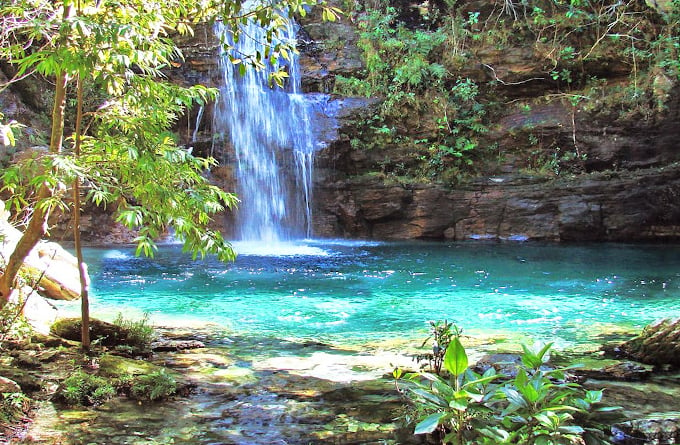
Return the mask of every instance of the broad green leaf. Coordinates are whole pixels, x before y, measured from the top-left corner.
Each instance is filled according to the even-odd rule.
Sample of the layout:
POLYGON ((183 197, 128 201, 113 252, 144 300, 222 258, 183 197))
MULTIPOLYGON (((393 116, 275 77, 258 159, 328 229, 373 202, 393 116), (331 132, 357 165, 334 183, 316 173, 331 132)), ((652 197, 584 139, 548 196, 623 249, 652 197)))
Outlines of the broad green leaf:
POLYGON ((511 404, 517 407, 522 408, 529 406, 526 401, 518 391, 512 388, 506 388, 502 390, 506 396, 506 397, 511 404))
POLYGON ((546 435, 540 435, 535 438, 533 443, 536 445, 554 445, 554 442, 550 436, 546 435))
POLYGON ((551 430, 556 430, 559 425, 559 418, 549 411, 545 413, 537 413, 534 417, 538 422, 547 428, 551 430))
POLYGON ((468 400, 464 398, 460 398, 462 399, 454 399, 449 402, 449 407, 455 410, 463 412, 467 410, 468 408, 468 400))
POLYGON ((490 438, 494 440, 498 443, 502 443, 507 441, 511 435, 507 431, 503 429, 498 427, 489 426, 487 427, 480 428, 476 430, 483 435, 490 438))
POLYGON ((455 394, 456 399, 460 400, 463 399, 467 400, 471 400, 478 403, 481 402, 484 397, 484 395, 477 393, 466 391, 462 389, 455 394))
POLYGON ((443 419, 445 419, 448 414, 444 412, 441 412, 430 415, 416 425, 415 429, 414 434, 427 434, 431 433, 437 429, 441 423, 443 419))
POLYGON ((517 388, 521 388, 525 387, 528 383, 528 377, 526 371, 523 369, 519 369, 514 381, 515 385, 517 388))
POLYGON ((532 385, 531 384, 521 387, 517 386, 519 391, 529 403, 533 404, 540 398, 540 392, 532 385))
POLYGON ((561 426, 559 429, 560 432, 562 432, 570 434, 575 434, 579 435, 585 432, 584 428, 581 427, 577 425, 571 425, 567 426, 561 426))
POLYGON ((573 406, 567 405, 554 405, 556 406, 551 406, 543 408, 544 411, 550 411, 554 412, 565 411, 579 412, 584 411, 581 409, 573 406))
POLYGON ((437 406, 442 407, 448 407, 448 402, 444 399, 433 393, 425 389, 416 387, 411 387, 413 388, 409 388, 410 392, 411 392, 425 401, 437 406))
POLYGON ((448 346, 444 358, 444 366, 456 378, 464 373, 468 366, 468 358, 465 350, 458 336, 454 336, 448 346))
POLYGON ((500 375, 492 375, 473 380, 469 380, 464 383, 461 388, 464 388, 462 389, 477 387, 481 385, 485 385, 490 382, 499 378, 503 376, 499 374, 500 375))
POLYGON ((591 404, 600 402, 602 400, 603 392, 602 390, 588 390, 585 395, 585 399, 588 403, 592 403, 591 404))

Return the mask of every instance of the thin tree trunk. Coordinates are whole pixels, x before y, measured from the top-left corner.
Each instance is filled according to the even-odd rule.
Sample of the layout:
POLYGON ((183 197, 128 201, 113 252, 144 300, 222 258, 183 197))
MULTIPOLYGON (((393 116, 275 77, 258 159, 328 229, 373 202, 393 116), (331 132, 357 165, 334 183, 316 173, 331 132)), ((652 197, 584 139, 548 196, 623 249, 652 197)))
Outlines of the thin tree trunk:
MULTIPOLYGON (((47 232, 47 222, 50 214, 51 208, 45 204, 45 200, 52 196, 52 191, 47 185, 43 184, 38 191, 36 205, 30 218, 29 223, 8 261, 4 272, 0 277, 0 307, 4 306, 10 299, 15 285, 15 280, 26 257, 47 232)), ((68 81, 68 74, 62 70, 56 74, 54 104, 52 112, 52 125, 49 150, 51 154, 57 154, 62 150, 64 127, 64 118, 66 103, 66 89, 68 81)), ((66 21, 72 13, 72 6, 64 3, 63 20, 66 21)), ((61 42, 66 42, 68 30, 64 30, 60 38, 61 42)))
MULTIPOLYGON (((47 230, 47 222, 51 209, 44 201, 52 195, 52 190, 44 183, 39 189, 35 206, 28 225, 18 243, 9 258, 4 272, 0 277, 0 293, 2 297, 0 301, 0 308, 9 301, 15 284, 15 280, 24 261, 30 252, 44 236, 47 230)), ((57 76, 55 90, 55 100, 52 115, 52 129, 50 143, 50 153, 60 153, 62 146, 64 127, 64 112, 66 104, 66 87, 68 80, 66 73, 62 72, 57 76)))
MULTIPOLYGON (((47 223, 51 208, 45 205, 45 200, 52 196, 52 191, 47 185, 43 184, 38 191, 36 205, 30 218, 29 223, 8 261, 4 272, 0 277, 0 307, 4 306, 10 299, 15 285, 15 280, 26 257, 47 232, 47 223)), ((66 104, 66 89, 68 81, 68 74, 62 70, 56 74, 54 104, 52 112, 52 125, 49 150, 51 154, 58 154, 61 150, 63 142, 64 124, 64 116, 66 104)), ((63 20, 65 21, 71 16, 72 6, 64 3, 63 20)), ((62 42, 66 41, 68 31, 64 30, 60 38, 62 42)))
MULTIPOLYGON (((81 287, 81 342, 83 350, 89 350, 91 345, 90 332, 89 291, 89 278, 86 265, 83 258, 80 228, 81 205, 80 190, 80 178, 76 176, 73 187, 73 204, 74 208, 73 225, 73 234, 81 287)), ((83 88, 81 75, 79 75, 77 81, 77 112, 76 119, 74 155, 77 162, 80 155, 82 138, 83 96, 83 88)))

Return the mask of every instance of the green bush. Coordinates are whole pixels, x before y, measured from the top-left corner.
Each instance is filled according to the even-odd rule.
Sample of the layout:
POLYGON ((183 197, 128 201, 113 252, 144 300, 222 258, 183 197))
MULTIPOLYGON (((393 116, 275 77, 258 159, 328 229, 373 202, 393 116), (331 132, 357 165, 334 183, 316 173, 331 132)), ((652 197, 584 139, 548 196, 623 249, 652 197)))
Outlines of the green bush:
POLYGON ((32 329, 30 325, 22 315, 23 306, 11 303, 7 303, 0 308, 0 347, 5 340, 13 340, 24 339, 30 336, 32 329))
POLYGON ((175 394, 177 390, 177 385, 176 380, 163 369, 147 375, 143 375, 133 379, 130 390, 131 396, 137 399, 144 400, 149 400, 153 401, 163 399, 175 394))
POLYGON ((522 362, 515 377, 511 379, 499 374, 492 367, 481 376, 469 368, 467 354, 460 340, 460 332, 454 327, 452 337, 444 355, 443 364, 449 378, 437 374, 422 372, 403 375, 399 369, 394 374, 398 389, 404 394, 413 407, 416 419, 415 434, 431 434, 434 439, 443 444, 570 444, 584 440, 590 444, 606 443, 605 436, 596 424, 590 424, 588 414, 595 411, 607 411, 615 408, 594 406, 601 402, 603 391, 586 391, 579 384, 567 381, 565 374, 565 369, 548 369, 545 365, 552 344, 538 345, 533 348, 523 346, 522 362))
POLYGON ((142 319, 136 320, 126 320, 120 312, 112 324, 118 326, 125 337, 121 345, 115 347, 121 351, 133 355, 136 353, 143 353, 149 351, 152 342, 156 336, 154 328, 149 324, 149 314, 145 313, 142 319))
POLYGON ((79 405, 88 406, 100 405, 113 397, 116 393, 114 386, 105 378, 87 373, 81 369, 77 369, 74 374, 65 379, 59 393, 66 403, 73 406, 79 405))
POLYGON ((27 413, 30 407, 30 400, 27 396, 20 392, 14 392, 12 393, 4 393, 0 394, 0 425, 14 422, 19 419, 27 413))
POLYGON ((456 335, 455 326, 447 321, 430 321, 430 335, 422 342, 421 348, 425 346, 432 339, 432 352, 417 355, 415 358, 418 362, 425 362, 429 366, 430 370, 436 374, 440 374, 442 368, 445 352, 452 338, 456 335))

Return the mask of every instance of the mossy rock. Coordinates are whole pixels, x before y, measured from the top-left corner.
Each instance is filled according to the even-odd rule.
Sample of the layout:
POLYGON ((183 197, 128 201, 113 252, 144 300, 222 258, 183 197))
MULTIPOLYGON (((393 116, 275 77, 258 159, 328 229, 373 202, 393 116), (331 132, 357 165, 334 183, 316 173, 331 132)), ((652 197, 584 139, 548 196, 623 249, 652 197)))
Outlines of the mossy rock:
MULTIPOLYGON (((90 338, 92 343, 98 345, 110 348, 115 348, 130 355, 146 355, 150 353, 150 344, 140 344, 130 329, 126 327, 96 319, 90 319, 90 338)), ((67 318, 58 320, 52 325, 50 330, 51 334, 65 339, 80 342, 81 340, 81 328, 82 324, 80 318, 67 318)))
MULTIPOLYGON (((101 345, 110 347, 126 343, 127 333, 119 327, 111 323, 95 319, 90 319, 90 333, 91 341, 101 345)), ((58 320, 51 326, 50 330, 51 334, 69 340, 81 342, 81 331, 82 323, 79 318, 67 318, 58 320)))
POLYGON ((99 375, 110 378, 117 378, 128 375, 130 376, 151 374, 158 371, 163 368, 147 361, 132 359, 111 354, 104 354, 98 359, 99 369, 99 375))
POLYGON ((141 376, 148 376, 162 374, 166 375, 176 383, 175 392, 180 395, 186 396, 192 391, 195 385, 184 376, 177 372, 161 366, 159 366, 144 360, 137 360, 116 355, 110 354, 103 354, 98 361, 99 366, 98 375, 110 380, 132 378, 137 378, 141 376))

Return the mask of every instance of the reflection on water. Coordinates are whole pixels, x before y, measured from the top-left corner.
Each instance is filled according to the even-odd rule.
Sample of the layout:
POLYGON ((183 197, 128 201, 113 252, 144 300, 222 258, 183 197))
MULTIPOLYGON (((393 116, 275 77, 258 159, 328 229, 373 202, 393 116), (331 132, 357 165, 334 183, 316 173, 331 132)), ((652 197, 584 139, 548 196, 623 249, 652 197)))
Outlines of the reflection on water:
POLYGON ((580 246, 564 246, 523 243, 385 243, 350 241, 307 241, 296 244, 256 246, 242 245, 236 263, 224 265, 213 259, 193 262, 178 246, 162 246, 154 260, 134 257, 132 250, 89 249, 85 254, 92 275, 93 313, 108 314, 120 311, 149 311, 154 319, 167 323, 218 323, 240 332, 256 332, 296 338, 312 338, 338 342, 354 342, 398 336, 419 335, 429 319, 451 319, 469 331, 517 331, 536 338, 550 338, 568 344, 584 341, 593 330, 610 324, 638 328, 657 318, 680 314, 680 246, 603 244, 580 246))

